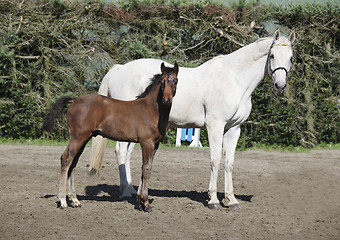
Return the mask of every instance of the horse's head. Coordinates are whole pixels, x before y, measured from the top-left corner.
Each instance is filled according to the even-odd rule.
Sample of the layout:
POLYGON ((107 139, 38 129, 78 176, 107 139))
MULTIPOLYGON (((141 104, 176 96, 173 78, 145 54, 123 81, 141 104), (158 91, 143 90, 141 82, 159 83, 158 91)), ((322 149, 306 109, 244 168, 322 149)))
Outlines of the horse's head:
POLYGON ((161 64, 162 77, 161 82, 161 89, 163 93, 162 102, 165 104, 171 104, 172 100, 176 93, 176 88, 178 81, 177 74, 178 76, 179 67, 176 61, 173 68, 165 67, 164 63, 161 64))
POLYGON ((288 39, 284 37, 280 37, 280 33, 278 29, 274 34, 274 39, 269 51, 267 63, 268 69, 268 73, 271 77, 274 83, 274 88, 277 92, 282 93, 286 86, 286 78, 291 68, 292 64, 293 53, 292 49, 292 45, 295 40, 295 32, 291 33, 288 39))

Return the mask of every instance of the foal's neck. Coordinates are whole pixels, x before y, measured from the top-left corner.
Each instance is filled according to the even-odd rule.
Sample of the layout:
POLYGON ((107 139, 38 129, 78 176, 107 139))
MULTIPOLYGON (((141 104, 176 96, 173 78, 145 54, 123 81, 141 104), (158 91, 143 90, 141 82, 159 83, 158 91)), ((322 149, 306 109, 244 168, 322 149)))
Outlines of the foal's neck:
POLYGON ((144 97, 140 99, 142 100, 150 102, 157 102, 160 94, 161 92, 161 85, 160 83, 156 83, 152 88, 150 92, 144 97))

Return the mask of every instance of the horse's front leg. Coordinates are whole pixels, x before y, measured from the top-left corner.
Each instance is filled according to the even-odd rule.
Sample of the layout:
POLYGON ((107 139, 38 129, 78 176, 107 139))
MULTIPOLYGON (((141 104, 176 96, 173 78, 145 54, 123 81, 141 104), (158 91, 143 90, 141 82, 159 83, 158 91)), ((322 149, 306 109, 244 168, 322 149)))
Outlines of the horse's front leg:
POLYGON ((211 123, 207 122, 206 127, 208 132, 208 136, 210 152, 210 158, 211 172, 208 195, 209 194, 210 199, 208 203, 208 207, 211 209, 220 209, 221 207, 220 202, 217 197, 217 185, 218 173, 222 152, 222 142, 224 127, 224 123, 211 122, 211 123))
POLYGON ((119 167, 120 181, 120 186, 121 196, 123 199, 126 198, 130 198, 133 196, 131 195, 136 195, 136 191, 133 187, 131 181, 130 162, 131 154, 135 145, 135 143, 127 142, 117 142, 116 144, 115 151, 119 167))
POLYGON ((239 204, 235 197, 233 189, 232 176, 233 165, 234 163, 235 151, 240 134, 240 126, 236 126, 236 127, 231 128, 224 134, 223 143, 223 156, 224 160, 225 178, 225 198, 229 200, 230 201, 226 204, 230 207, 229 208, 237 210, 240 209, 239 204))
POLYGON ((150 141, 147 143, 141 142, 142 154, 143 162, 142 169, 142 173, 140 185, 137 192, 137 200, 139 205, 139 209, 144 211, 147 212, 151 212, 152 208, 149 202, 148 193, 149 180, 151 175, 152 163, 153 159, 158 148, 159 143, 154 144, 154 142, 150 141))

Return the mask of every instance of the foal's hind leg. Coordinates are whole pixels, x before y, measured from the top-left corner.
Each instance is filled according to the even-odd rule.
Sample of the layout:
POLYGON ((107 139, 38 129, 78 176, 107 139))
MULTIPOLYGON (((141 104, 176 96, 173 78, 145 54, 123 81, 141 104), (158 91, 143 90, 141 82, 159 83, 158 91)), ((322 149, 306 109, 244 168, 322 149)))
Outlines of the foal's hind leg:
POLYGON ((82 154, 87 142, 88 141, 85 141, 74 158, 72 163, 69 169, 68 175, 69 175, 68 179, 69 187, 69 198, 70 198, 72 202, 74 207, 80 207, 81 205, 77 197, 74 184, 75 184, 75 168, 81 154, 82 154))
POLYGON ((69 145, 68 145, 65 150, 61 157, 61 169, 60 178, 59 195, 59 199, 61 204, 60 208, 62 209, 67 207, 66 196, 67 184, 66 186, 67 179, 67 175, 69 167, 73 159, 70 155, 71 155, 69 145))
POLYGON ((70 198, 72 202, 74 207, 81 207, 81 205, 78 199, 77 198, 77 197, 74 185, 75 181, 75 169, 73 169, 69 178, 68 177, 69 189, 69 198, 70 198))
POLYGON ((67 181, 69 180, 70 196, 71 199, 75 207, 80 206, 79 200, 77 198, 75 193, 74 180, 74 169, 87 141, 80 142, 82 143, 72 141, 72 136, 69 144, 65 150, 61 157, 61 169, 60 180, 59 197, 62 209, 67 207, 66 196, 67 181))

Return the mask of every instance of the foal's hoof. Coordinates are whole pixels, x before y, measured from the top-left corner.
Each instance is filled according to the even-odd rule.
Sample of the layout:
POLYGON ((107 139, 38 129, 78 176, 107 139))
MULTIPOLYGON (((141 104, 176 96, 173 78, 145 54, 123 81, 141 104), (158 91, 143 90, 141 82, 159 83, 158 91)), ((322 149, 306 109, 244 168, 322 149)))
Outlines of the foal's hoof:
POLYGON ((136 209, 140 210, 141 211, 148 212, 146 213, 151 213, 152 211, 152 207, 150 205, 144 206, 143 206, 140 204, 139 203, 136 207, 136 209))
POLYGON ((81 208, 81 204, 79 203, 74 203, 73 206, 75 208, 81 208))
POLYGON ((234 211, 240 210, 240 208, 239 204, 231 204, 233 205, 229 205, 228 208, 232 210, 236 210, 234 211))
POLYGON ((152 207, 151 206, 147 206, 144 208, 144 212, 151 213, 152 211, 152 207))
POLYGON ((213 210, 217 210, 221 209, 221 207, 220 203, 211 203, 213 204, 208 204, 208 208, 213 210))

